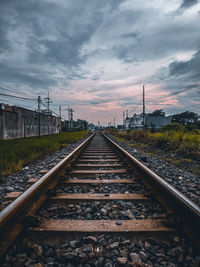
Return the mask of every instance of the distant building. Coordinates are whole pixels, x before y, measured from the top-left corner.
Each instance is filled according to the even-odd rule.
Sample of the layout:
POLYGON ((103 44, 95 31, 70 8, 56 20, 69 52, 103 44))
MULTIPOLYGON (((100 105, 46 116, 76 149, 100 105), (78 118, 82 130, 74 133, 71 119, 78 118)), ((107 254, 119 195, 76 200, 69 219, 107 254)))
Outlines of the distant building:
POLYGON ((6 104, 0 104, 0 139, 11 139, 27 137, 42 135, 55 134, 59 133, 61 129, 61 125, 60 118, 56 117, 57 116, 48 115, 16 106, 10 106, 6 104))
POLYGON ((156 116, 152 117, 146 116, 145 125, 146 123, 146 128, 149 129, 159 129, 166 125, 170 124, 172 120, 173 119, 169 116, 170 117, 160 116, 156 116))
POLYGON ((129 129, 130 129, 130 118, 127 116, 124 121, 124 125, 126 130, 129 129))
POLYGON ((76 131, 80 130, 80 131, 84 130, 84 131, 88 129, 88 122, 85 120, 78 119, 77 121, 70 121, 68 120, 62 121, 62 127, 61 125, 62 131, 76 131))
POLYGON ((138 114, 134 114, 133 117, 130 118, 130 129, 143 129, 143 116, 142 114, 136 115, 138 114))
MULTIPOLYGON (((148 129, 159 129, 163 126, 170 124, 172 119, 170 118, 172 117, 159 116, 155 116, 151 117, 147 115, 145 117, 145 128, 148 129)), ((135 129, 142 130, 143 128, 143 114, 134 114, 133 117, 128 118, 128 116, 125 120, 125 129, 135 129)))

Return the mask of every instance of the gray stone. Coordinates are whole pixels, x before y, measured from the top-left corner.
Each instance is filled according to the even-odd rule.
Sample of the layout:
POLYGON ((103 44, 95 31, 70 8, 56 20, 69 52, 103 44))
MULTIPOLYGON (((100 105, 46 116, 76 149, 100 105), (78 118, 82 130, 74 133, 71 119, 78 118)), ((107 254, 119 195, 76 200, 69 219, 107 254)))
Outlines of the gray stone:
POLYGON ((89 213, 92 212, 92 208, 89 207, 85 209, 85 212, 89 213))
POLYGON ((43 254, 43 250, 41 246, 34 244, 32 247, 34 251, 37 256, 42 256, 43 254))
POLYGON ((93 251, 93 245, 89 244, 88 245, 84 245, 83 249, 83 253, 84 252, 88 253, 93 251))
POLYGON ((131 259, 132 264, 133 263, 140 263, 141 262, 141 258, 140 258, 139 254, 136 253, 132 253, 129 255, 131 259))
POLYGON ((116 259, 117 263, 120 263, 118 264, 123 265, 127 263, 127 258, 125 257, 119 257, 116 259))
POLYGON ((15 190, 14 187, 8 186, 5 188, 9 191, 14 191, 15 190))
POLYGON ((77 246, 78 242, 79 241, 73 240, 69 242, 69 246, 73 248, 75 248, 77 246))
POLYGON ((98 243, 96 242, 98 241, 97 238, 95 236, 89 236, 85 238, 86 242, 92 244, 98 243))
POLYGON ((106 214, 107 216, 107 210, 103 208, 101 210, 101 214, 105 216, 106 214))
POLYGON ((118 247, 119 246, 119 242, 115 242, 113 243, 106 248, 110 249, 113 249, 118 247))
POLYGON ((125 213, 124 211, 124 216, 130 219, 135 219, 135 216, 131 213, 133 212, 127 211, 125 213))
POLYGON ((147 256, 142 250, 141 252, 140 250, 139 255, 143 262, 144 260, 146 263, 147 258, 147 256))
POLYGON ((71 260, 76 259, 77 255, 77 253, 73 252, 66 252, 68 253, 64 253, 63 256, 66 260, 71 260))

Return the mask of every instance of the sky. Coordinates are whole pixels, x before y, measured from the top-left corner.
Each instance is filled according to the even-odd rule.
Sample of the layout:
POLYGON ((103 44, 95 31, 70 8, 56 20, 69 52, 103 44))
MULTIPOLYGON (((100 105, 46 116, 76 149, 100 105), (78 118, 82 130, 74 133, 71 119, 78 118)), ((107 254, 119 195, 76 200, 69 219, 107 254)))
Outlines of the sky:
POLYGON ((200 114, 200 1, 196 0, 79 0, 22 0, 18 1, 10 0, 0 0, 0 102, 18 105, 28 108, 37 108, 36 98, 40 95, 44 101, 49 91, 52 102, 50 106, 57 114, 60 105, 62 109, 62 117, 67 118, 67 106, 73 107, 75 119, 80 118, 96 124, 100 121, 101 125, 106 125, 115 119, 118 124, 122 123, 122 112, 128 110, 129 116, 142 113, 142 88, 145 84, 146 113, 152 112, 157 109, 162 109, 169 115, 189 110, 200 114), (5 94, 18 96, 26 99, 18 99, 2 95, 5 94))

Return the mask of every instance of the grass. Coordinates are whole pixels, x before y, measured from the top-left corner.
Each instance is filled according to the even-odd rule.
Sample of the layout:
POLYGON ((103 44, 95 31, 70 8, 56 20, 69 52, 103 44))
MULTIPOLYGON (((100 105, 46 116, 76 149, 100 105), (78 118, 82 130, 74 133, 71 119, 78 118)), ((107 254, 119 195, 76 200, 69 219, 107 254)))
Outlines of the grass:
POLYGON ((71 143, 75 142, 83 137, 89 132, 85 131, 81 131, 79 132, 63 132, 59 134, 55 135, 41 136, 41 138, 35 137, 27 138, 23 139, 5 140, 0 140, 0 177, 10 174, 13 172, 21 170, 23 166, 29 163, 34 161, 34 160, 43 156, 58 149, 66 146, 71 143))
POLYGON ((181 153, 183 155, 189 155, 194 159, 199 160, 200 158, 200 132, 199 130, 189 131, 180 130, 178 131, 170 129, 171 130, 166 130, 153 133, 149 131, 138 131, 134 130, 122 131, 113 131, 110 133, 116 136, 116 137, 124 139, 129 141, 129 142, 152 145, 153 146, 161 149, 167 151, 167 150, 174 151, 177 153, 181 153))
POLYGON ((188 131, 184 127, 177 124, 173 124, 166 127, 157 132, 129 130, 127 131, 117 131, 113 129, 107 131, 116 137, 120 141, 135 147, 135 148, 143 151, 147 153, 152 156, 156 156, 157 152, 165 159, 168 157, 168 161, 170 161, 178 166, 182 167, 186 166, 190 169, 195 173, 199 170, 200 166, 197 164, 200 160, 200 130, 196 130, 188 131), (171 156, 171 155, 176 153, 177 157, 171 156))

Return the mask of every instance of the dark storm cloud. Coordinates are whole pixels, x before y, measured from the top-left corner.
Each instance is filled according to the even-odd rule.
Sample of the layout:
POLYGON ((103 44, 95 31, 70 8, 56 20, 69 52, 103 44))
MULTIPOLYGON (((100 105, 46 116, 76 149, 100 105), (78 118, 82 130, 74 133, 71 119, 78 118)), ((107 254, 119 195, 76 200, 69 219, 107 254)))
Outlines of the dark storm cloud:
POLYGON ((192 6, 197 4, 198 2, 198 0, 184 0, 180 7, 181 8, 188 8, 192 6))
POLYGON ((84 0, 68 1, 53 1, 47 0, 41 1, 37 0, 25 1, 27 0, 17 1, 0 1, 0 53, 1 61, 5 69, 0 72, 1 81, 11 80, 15 81, 18 79, 23 83, 39 86, 48 86, 57 84, 58 82, 52 74, 54 68, 59 68, 59 71, 64 74, 67 71, 69 79, 84 78, 85 75, 75 74, 75 68, 87 60, 90 55, 86 55, 82 54, 82 46, 87 43, 104 20, 104 13, 108 11, 111 13, 118 7, 122 0, 104 0, 100 1, 96 0, 88 0, 86 3, 84 0), (12 53, 13 57, 10 61, 6 56, 7 53, 12 53), (49 70, 45 72, 43 70, 45 66, 49 70), (19 66, 17 61, 21 54, 19 66))
POLYGON ((199 81, 200 79, 200 49, 199 51, 195 53, 191 59, 187 61, 177 61, 173 62, 169 65, 169 69, 170 75, 176 76, 180 76, 181 75, 187 77, 188 80, 188 77, 190 82, 199 81))
POLYGON ((128 42, 124 41, 123 44, 115 44, 113 48, 116 54, 119 59, 129 63, 132 62, 136 63, 145 61, 154 60, 160 59, 170 55, 178 51, 189 51, 192 49, 197 49, 199 40, 199 27, 191 23, 186 24, 186 25, 181 22, 176 23, 168 21, 169 23, 164 22, 163 25, 157 25, 148 32, 145 31, 138 36, 140 37, 132 38, 133 42, 128 42), (179 37, 177 39, 177 31, 179 37))
POLYGON ((174 14, 176 15, 180 15, 184 13, 185 11, 186 10, 190 8, 198 3, 198 0, 184 0, 182 4, 180 6, 176 11, 174 14))
POLYGON ((52 74, 47 71, 43 71, 35 69, 27 69, 20 67, 14 67, 6 65, 7 64, 0 63, 0 77, 3 77, 5 81, 13 82, 13 84, 15 84, 19 82, 24 85, 26 86, 30 86, 34 88, 41 89, 45 87, 46 88, 57 85, 57 81, 51 76, 52 74))

